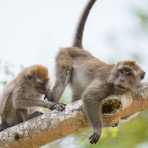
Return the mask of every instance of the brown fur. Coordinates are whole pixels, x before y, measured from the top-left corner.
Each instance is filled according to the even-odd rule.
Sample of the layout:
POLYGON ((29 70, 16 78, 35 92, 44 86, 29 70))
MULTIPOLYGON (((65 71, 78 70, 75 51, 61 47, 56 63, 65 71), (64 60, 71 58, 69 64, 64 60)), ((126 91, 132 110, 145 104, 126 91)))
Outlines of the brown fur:
POLYGON ((58 102, 66 86, 70 84, 72 90, 73 96, 73 101, 77 100, 82 99, 83 103, 83 108, 85 113, 93 128, 93 133, 89 138, 91 144, 97 143, 99 139, 101 134, 102 124, 102 100, 108 96, 114 94, 122 94, 128 91, 133 91, 140 86, 141 79, 144 78, 144 71, 133 61, 123 61, 116 64, 108 64, 102 61, 95 57, 90 53, 82 47, 82 37, 85 24, 87 18, 91 8, 96 0, 90 0, 87 5, 83 13, 77 30, 73 47, 65 48, 61 49, 58 54, 56 58, 56 81, 52 91, 52 95, 48 95, 48 99, 53 101, 58 102))
POLYGON ((20 72, 16 78, 6 85, 3 91, 3 93, 0 99, 0 114, 2 118, 2 123, 0 127, 0 131, 6 128, 27 120, 36 116, 41 115, 41 113, 39 112, 34 112, 33 114, 29 114, 30 108, 33 107, 37 107, 37 106, 49 108, 55 108, 56 103, 42 100, 42 96, 46 93, 49 88, 48 83, 49 85, 48 70, 46 67, 39 65, 33 65, 33 66, 26 68, 21 72, 20 72))

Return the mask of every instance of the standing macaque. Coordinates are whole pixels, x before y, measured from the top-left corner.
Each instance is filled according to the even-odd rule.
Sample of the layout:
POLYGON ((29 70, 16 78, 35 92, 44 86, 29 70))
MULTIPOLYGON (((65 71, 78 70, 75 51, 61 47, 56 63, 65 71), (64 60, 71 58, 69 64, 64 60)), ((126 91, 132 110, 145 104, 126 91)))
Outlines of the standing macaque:
POLYGON ((18 75, 18 76, 4 87, 3 93, 0 99, 0 114, 2 121, 1 125, 0 126, 0 131, 6 129, 6 128, 27 120, 42 114, 41 112, 35 112, 31 114, 29 114, 29 109, 32 107, 43 107, 51 109, 56 109, 57 106, 59 111, 60 110, 64 110, 64 106, 61 104, 57 105, 56 103, 42 100, 42 96, 46 94, 49 89, 49 84, 48 69, 45 67, 41 65, 33 65, 33 66, 26 68, 21 72, 18 75))
POLYGON ((140 66, 135 63, 137 62, 131 61, 120 61, 116 64, 108 64, 102 61, 95 57, 89 52, 83 48, 82 43, 84 29, 86 20, 91 9, 96 0, 90 0, 84 10, 77 28, 73 46, 61 49, 58 54, 56 58, 56 81, 51 94, 48 95, 48 100, 52 100, 58 102, 66 87, 69 83, 72 89, 73 97, 73 101, 77 100, 82 99, 83 103, 83 108, 86 115, 90 123, 93 128, 93 134, 89 138, 91 144, 96 144, 100 138, 101 134, 102 126, 102 100, 103 100, 110 95, 115 94, 122 94, 128 91, 133 91, 141 85, 141 80, 145 77, 145 73, 140 66))

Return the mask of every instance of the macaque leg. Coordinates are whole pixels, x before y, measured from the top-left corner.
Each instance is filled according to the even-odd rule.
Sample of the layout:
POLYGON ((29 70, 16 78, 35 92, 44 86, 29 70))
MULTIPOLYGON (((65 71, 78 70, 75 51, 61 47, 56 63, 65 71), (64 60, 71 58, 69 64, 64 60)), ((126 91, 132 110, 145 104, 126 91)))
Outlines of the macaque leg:
POLYGON ((67 71, 67 73, 63 71, 63 73, 62 77, 57 77, 57 79, 54 87, 53 88, 51 99, 51 100, 55 102, 59 102, 59 100, 63 93, 65 89, 69 82, 71 75, 71 73, 70 75, 71 71, 67 71))
POLYGON ((17 109, 16 113, 17 111, 17 115, 21 120, 22 118, 22 122, 26 121, 38 116, 44 114, 38 111, 35 112, 29 115, 26 109, 17 109))
POLYGON ((1 131, 9 127, 7 123, 5 121, 1 121, 3 122, 0 124, 0 131, 1 131))
POLYGON ((72 73, 72 60, 70 56, 65 52, 67 51, 61 51, 57 57, 56 60, 57 61, 56 64, 56 81, 52 91, 51 97, 48 97, 49 102, 51 98, 51 101, 58 102, 64 91, 66 86, 67 86, 70 81, 72 73))
POLYGON ((26 121, 28 116, 27 111, 27 109, 17 109, 16 112, 17 113, 17 117, 19 117, 22 121, 22 122, 26 121))
POLYGON ((72 88, 72 102, 76 101, 81 99, 82 92, 83 91, 76 88, 72 88))
POLYGON ((38 111, 33 112, 32 114, 28 114, 27 110, 25 109, 17 109, 17 113, 18 117, 22 119, 22 121, 26 121, 38 116, 43 115, 43 113, 38 111))
MULTIPOLYGON (((5 129, 15 125, 18 124, 23 121, 21 116, 19 115, 18 114, 17 119, 14 117, 15 120, 13 122, 9 123, 8 124, 6 120, 5 122, 5 118, 4 120, 2 116, 2 122, 0 126, 0 131, 4 130, 5 129)), ((16 111, 16 113, 17 113, 17 112, 16 111)))

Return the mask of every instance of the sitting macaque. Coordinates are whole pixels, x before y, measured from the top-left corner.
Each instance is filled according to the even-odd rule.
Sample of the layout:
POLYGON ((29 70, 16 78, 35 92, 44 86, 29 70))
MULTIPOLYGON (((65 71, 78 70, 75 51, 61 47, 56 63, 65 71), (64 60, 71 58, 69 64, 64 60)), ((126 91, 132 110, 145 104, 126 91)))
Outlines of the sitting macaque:
POLYGON ((49 93, 49 84, 48 69, 45 67, 41 65, 33 65, 33 66, 26 68, 19 73, 16 78, 9 83, 4 87, 3 93, 0 99, 0 114, 2 122, 0 126, 0 131, 6 129, 6 128, 27 120, 42 114, 41 112, 35 112, 31 114, 29 114, 29 109, 32 107, 46 107, 44 108, 63 110, 64 108, 63 104, 58 104, 53 102, 45 101, 41 99, 44 94, 45 96, 48 90, 49 93))

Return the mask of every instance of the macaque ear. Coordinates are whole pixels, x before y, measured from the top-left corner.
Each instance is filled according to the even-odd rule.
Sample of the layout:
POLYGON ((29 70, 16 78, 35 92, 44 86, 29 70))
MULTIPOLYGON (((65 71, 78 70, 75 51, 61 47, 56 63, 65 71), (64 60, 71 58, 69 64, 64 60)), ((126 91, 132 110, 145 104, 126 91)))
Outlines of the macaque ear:
POLYGON ((143 72, 140 76, 140 77, 142 81, 145 77, 145 72, 143 72))

